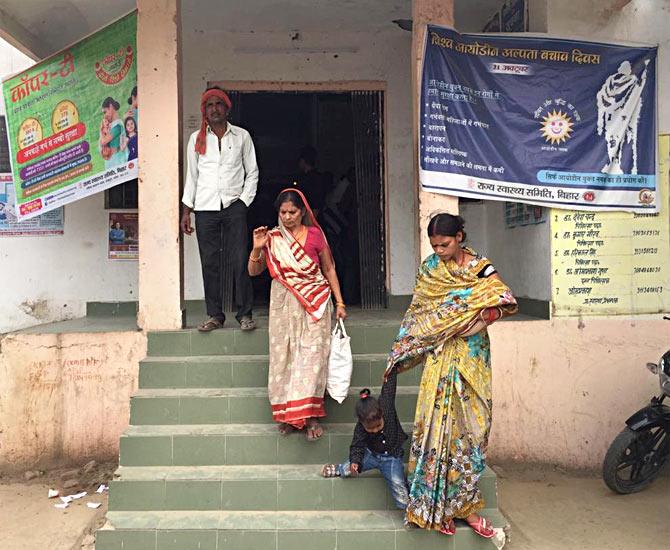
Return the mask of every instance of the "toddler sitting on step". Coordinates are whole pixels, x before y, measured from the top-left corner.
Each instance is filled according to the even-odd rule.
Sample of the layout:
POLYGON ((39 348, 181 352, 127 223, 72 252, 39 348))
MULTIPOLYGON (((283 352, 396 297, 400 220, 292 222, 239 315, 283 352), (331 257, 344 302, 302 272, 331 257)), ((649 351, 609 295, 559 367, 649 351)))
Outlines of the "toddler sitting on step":
POLYGON ((360 399, 356 405, 356 413, 358 418, 350 448, 349 460, 341 464, 325 464, 321 473, 323 477, 354 477, 361 473, 369 470, 378 469, 386 481, 397 508, 404 510, 408 502, 408 492, 403 460, 403 443, 408 439, 398 419, 395 407, 395 399, 397 380, 397 370, 393 369, 382 387, 379 399, 375 399, 367 388, 360 392, 360 399))

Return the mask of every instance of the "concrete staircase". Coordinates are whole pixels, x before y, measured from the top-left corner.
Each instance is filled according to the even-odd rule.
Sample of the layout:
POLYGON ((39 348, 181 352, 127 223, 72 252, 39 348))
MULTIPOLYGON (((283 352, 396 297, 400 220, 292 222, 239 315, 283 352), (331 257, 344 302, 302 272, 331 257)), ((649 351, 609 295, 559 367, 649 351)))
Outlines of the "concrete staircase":
MULTIPOLYGON (((357 479, 322 479, 319 474, 322 463, 346 460, 354 423, 354 406, 359 389, 368 386, 378 393, 388 347, 396 333, 398 322, 353 322, 347 323, 355 356, 351 395, 341 406, 330 400, 326 404, 328 415, 324 436, 317 442, 307 442, 301 433, 280 437, 271 418, 266 389, 268 370, 268 339, 266 327, 249 334, 230 328, 203 335, 194 330, 150 333, 147 358, 140 363, 139 389, 131 401, 130 426, 121 439, 119 477, 110 484, 109 509, 106 525, 97 532, 96 550, 327 550, 491 549, 492 543, 478 537, 463 524, 454 538, 418 530, 404 531, 402 513, 394 509, 383 479, 376 473, 367 473, 357 479)), ((400 376, 396 408, 410 433, 420 373, 418 369, 400 376)), ((506 522, 497 510, 495 475, 488 469, 481 485, 489 508, 484 512, 499 527, 506 522)))

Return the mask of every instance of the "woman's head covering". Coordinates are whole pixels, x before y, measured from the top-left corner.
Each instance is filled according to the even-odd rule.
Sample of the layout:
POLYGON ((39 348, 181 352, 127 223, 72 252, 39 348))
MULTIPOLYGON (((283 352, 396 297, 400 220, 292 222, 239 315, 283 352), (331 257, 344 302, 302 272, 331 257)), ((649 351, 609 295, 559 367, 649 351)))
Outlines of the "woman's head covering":
MULTIPOLYGON (((285 193, 293 193, 297 194, 300 198, 304 206, 306 213, 308 223, 304 223, 304 225, 313 226, 317 227, 323 232, 304 194, 299 189, 294 187, 292 187, 283 189, 278 195, 276 205, 277 211, 281 205, 279 202, 280 197, 285 193)), ((286 200, 291 200, 288 198, 280 202, 286 202, 286 200)), ((280 219, 279 221, 280 226, 282 225, 280 219)))
MULTIPOLYGON (((291 192, 296 194, 301 198, 306 212, 307 220, 303 220, 304 225, 316 227, 321 232, 328 251, 334 264, 334 259, 327 239, 325 233, 318 222, 304 194, 298 188, 293 187, 291 188, 285 188, 278 194, 277 199, 280 199, 281 195, 287 192, 291 192)), ((278 218, 278 226, 283 229, 283 225, 280 218, 278 218)), ((278 204, 276 209, 279 209, 280 204, 278 204)))
POLYGON ((201 126, 196 141, 195 149, 198 154, 204 155, 206 152, 206 142, 207 124, 205 108, 207 100, 212 97, 217 97, 223 100, 229 110, 232 108, 232 103, 228 95, 222 90, 218 88, 211 88, 204 92, 201 98, 201 104, 200 108, 202 117, 201 126))

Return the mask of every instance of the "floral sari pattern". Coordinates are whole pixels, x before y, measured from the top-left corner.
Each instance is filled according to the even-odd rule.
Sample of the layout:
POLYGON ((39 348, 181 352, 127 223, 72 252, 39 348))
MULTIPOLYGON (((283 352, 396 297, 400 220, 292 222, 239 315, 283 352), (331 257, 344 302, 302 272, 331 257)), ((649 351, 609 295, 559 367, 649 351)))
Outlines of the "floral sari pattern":
POLYGON ((478 273, 490 262, 469 249, 465 250, 475 258, 462 268, 452 261, 445 263, 432 254, 420 267, 413 300, 406 314, 388 360, 388 369, 397 368, 402 371, 420 364, 424 365, 417 404, 409 458, 409 503, 406 513, 407 520, 423 528, 438 530, 445 528, 451 518, 465 518, 485 506, 479 487, 479 480, 485 469, 485 457, 491 423, 491 379, 489 338, 485 330, 468 337, 458 336, 475 323, 482 309, 495 307, 505 316, 517 312, 516 302, 507 286, 496 278, 479 278, 478 273))

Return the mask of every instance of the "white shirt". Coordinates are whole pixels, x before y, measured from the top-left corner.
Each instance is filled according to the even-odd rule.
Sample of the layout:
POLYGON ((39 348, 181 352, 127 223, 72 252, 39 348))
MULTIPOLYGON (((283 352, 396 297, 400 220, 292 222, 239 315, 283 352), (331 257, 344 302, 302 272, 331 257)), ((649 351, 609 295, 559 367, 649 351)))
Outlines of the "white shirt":
POLYGON ((216 134, 207 128, 206 155, 200 155, 194 150, 198 131, 192 133, 187 146, 187 170, 182 201, 185 205, 196 211, 214 211, 226 208, 238 199, 250 206, 256 194, 259 173, 253 143, 249 133, 244 129, 228 123, 226 132, 221 140, 221 148, 219 152, 219 140, 216 134))

